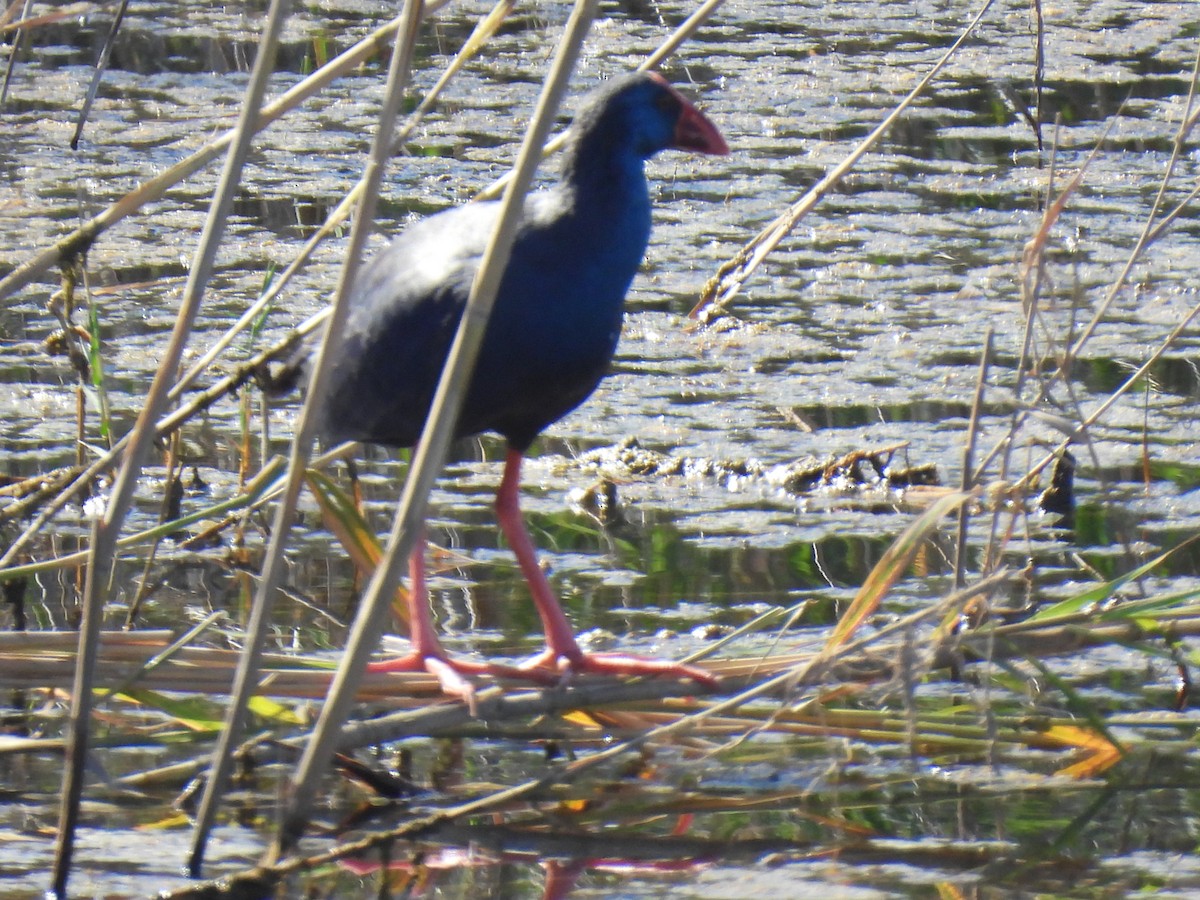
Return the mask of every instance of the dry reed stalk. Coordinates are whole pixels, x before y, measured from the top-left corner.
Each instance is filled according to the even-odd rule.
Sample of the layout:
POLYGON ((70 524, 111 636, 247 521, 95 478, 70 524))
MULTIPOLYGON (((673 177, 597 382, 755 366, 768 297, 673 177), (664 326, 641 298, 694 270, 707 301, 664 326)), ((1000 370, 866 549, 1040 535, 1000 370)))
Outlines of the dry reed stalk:
MULTIPOLYGON (((989 368, 992 354, 994 330, 990 324, 985 332, 974 396, 966 435, 964 441, 962 472, 960 487, 962 493, 969 493, 975 485, 972 463, 977 443, 989 368)), ((970 513, 970 507, 964 504, 959 510, 954 567, 956 589, 962 589, 966 582, 967 537, 970 513)))

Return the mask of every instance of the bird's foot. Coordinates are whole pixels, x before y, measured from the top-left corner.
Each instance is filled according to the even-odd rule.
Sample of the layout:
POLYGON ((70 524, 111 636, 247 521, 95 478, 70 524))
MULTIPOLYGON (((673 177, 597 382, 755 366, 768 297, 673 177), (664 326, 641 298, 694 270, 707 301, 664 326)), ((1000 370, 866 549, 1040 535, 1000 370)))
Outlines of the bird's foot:
POLYGON ((367 671, 376 673, 409 672, 416 673, 425 672, 437 678, 443 693, 451 697, 456 697, 464 701, 473 715, 477 713, 476 698, 476 685, 470 678, 481 676, 495 678, 527 681, 532 679, 545 684, 554 684, 557 680, 556 673, 546 669, 531 670, 524 667, 517 667, 494 663, 480 663, 454 659, 439 652, 425 652, 414 651, 400 657, 368 663, 367 671))
POLYGON ((466 703, 472 715, 477 715, 477 699, 476 684, 470 679, 480 676, 510 680, 533 681, 549 686, 562 683, 573 675, 582 673, 615 676, 640 676, 662 678, 689 679, 708 689, 715 689, 718 685, 717 677, 705 669, 671 660, 647 658, 617 654, 588 654, 581 651, 569 652, 547 649, 537 657, 517 667, 494 663, 479 663, 453 659, 443 653, 414 651, 396 658, 368 663, 367 671, 378 673, 407 672, 424 672, 436 677, 443 693, 460 699, 466 703))
POLYGON ((478 674, 479 664, 453 660, 440 654, 415 651, 401 657, 368 663, 367 671, 375 673, 427 673, 436 677, 444 694, 463 700, 474 713, 476 705, 476 691, 474 683, 465 676, 478 674))
POLYGON ((539 671, 557 672, 561 677, 577 673, 584 673, 619 676, 643 676, 655 678, 689 679, 707 688, 714 689, 718 686, 718 679, 713 673, 700 667, 665 659, 648 658, 618 654, 563 653, 549 648, 540 655, 522 666, 522 670, 532 673, 539 671))

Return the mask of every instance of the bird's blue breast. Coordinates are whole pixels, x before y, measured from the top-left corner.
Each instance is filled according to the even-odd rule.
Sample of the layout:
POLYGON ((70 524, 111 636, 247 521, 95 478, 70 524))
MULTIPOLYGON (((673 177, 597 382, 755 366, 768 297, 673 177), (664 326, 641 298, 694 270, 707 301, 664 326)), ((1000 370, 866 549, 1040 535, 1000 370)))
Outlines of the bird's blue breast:
MULTIPOLYGON (((585 399, 607 371, 620 334, 624 299, 643 258, 651 227, 648 199, 586 214, 573 199, 552 192, 532 197, 500 286, 457 431, 463 435, 495 429, 519 447, 585 399)), ((440 214, 413 226, 365 266, 355 288, 348 325, 337 346, 331 396, 325 407, 325 430, 334 437, 409 446, 418 437, 481 256, 498 214, 496 204, 474 204, 440 214)))

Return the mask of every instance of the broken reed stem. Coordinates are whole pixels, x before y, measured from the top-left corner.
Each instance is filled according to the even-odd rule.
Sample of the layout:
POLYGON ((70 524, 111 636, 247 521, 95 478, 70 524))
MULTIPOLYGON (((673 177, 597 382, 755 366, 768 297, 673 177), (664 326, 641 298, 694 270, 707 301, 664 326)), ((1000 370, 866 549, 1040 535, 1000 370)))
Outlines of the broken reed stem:
POLYGON ((85 262, 79 266, 87 307, 87 329, 89 336, 89 358, 90 380, 95 393, 98 410, 98 430, 105 447, 111 449, 113 442, 111 411, 105 372, 100 316, 99 301, 92 289, 90 277, 85 262))
POLYGON ((93 69, 93 75, 90 81, 86 95, 78 114, 76 127, 69 144, 72 150, 77 149, 84 128, 113 48, 117 34, 126 12, 129 0, 119 0, 117 7, 99 57, 93 69))
MULTIPOLYGON (((164 465, 166 488, 160 501, 159 520, 160 525, 178 518, 178 498, 182 497, 182 477, 183 467, 179 459, 179 436, 177 432, 168 443, 164 465)), ((136 583, 125 617, 124 627, 128 630, 133 628, 141 609, 142 604, 151 591, 151 579, 162 537, 160 535, 153 538, 141 562, 141 574, 136 583)))
MULTIPOLYGON (((980 359, 976 388, 965 440, 960 491, 965 494, 970 492, 974 486, 973 458, 978 438, 987 381, 987 374, 991 359, 994 335, 994 328, 989 325, 985 333, 980 359)), ((965 586, 967 550, 967 538, 970 515, 970 504, 965 504, 959 508, 955 563, 955 588, 960 590, 965 586)))
POLYGON ((189 647, 212 626, 228 618, 228 613, 223 610, 217 610, 195 625, 165 648, 148 659, 133 672, 128 675, 122 683, 109 689, 98 701, 102 702, 106 701, 116 694, 126 691, 165 664, 178 654, 189 647))
POLYGON ((1035 112, 1034 119, 1035 133, 1039 155, 1043 149, 1042 127, 1044 123, 1043 107, 1044 93, 1045 59, 1045 26, 1042 5, 1042 0, 1033 0, 1031 7, 1034 17, 1035 42, 1034 55, 1034 70, 1035 112))

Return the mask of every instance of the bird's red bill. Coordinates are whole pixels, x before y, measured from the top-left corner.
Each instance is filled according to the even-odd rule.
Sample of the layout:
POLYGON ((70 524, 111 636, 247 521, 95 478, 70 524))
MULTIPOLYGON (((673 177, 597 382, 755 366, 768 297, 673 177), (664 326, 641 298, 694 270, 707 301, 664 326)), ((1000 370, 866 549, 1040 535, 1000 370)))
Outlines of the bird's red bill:
POLYGON ((729 149, 724 139, 713 123, 689 102, 680 96, 683 105, 674 131, 673 148, 715 155, 728 155, 729 149))

